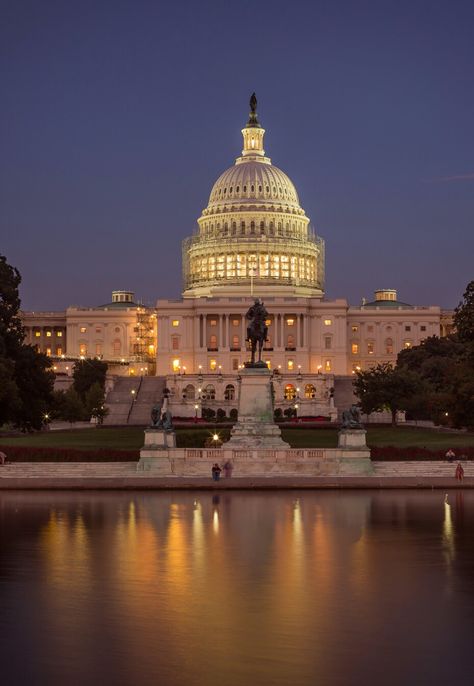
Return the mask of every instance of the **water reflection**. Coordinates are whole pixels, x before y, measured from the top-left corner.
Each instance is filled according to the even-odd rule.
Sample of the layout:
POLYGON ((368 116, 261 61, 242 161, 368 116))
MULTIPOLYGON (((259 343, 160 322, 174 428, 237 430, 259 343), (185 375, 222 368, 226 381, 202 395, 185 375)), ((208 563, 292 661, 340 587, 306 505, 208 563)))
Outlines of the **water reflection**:
POLYGON ((474 520, 474 494, 430 492, 366 492, 293 492, 271 493, 231 492, 217 496, 207 493, 5 493, 0 495, 1 548, 0 587, 2 646, 11 683, 31 683, 31 668, 22 657, 28 652, 35 666, 36 684, 90 683, 191 685, 284 684, 366 684, 369 669, 372 681, 386 684, 413 683, 462 683, 474 610, 472 580, 474 553, 469 528, 474 520))

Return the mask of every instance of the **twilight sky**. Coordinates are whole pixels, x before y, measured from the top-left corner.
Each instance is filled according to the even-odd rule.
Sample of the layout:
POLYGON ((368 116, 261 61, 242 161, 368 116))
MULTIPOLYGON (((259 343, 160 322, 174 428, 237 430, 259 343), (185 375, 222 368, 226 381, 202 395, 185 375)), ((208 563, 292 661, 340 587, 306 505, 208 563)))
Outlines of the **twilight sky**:
POLYGON ((378 288, 397 288, 401 300, 415 304, 454 307, 474 274, 474 3, 470 0, 308 0, 170 1, 160 0, 2 0, 0 27, 0 252, 23 273, 22 296, 24 309, 45 310, 109 302, 112 289, 127 288, 150 305, 159 297, 179 297, 181 290, 181 239, 192 234, 216 177, 234 162, 242 147, 240 130, 247 122, 249 95, 256 90, 267 155, 294 181, 303 207, 326 242, 326 297, 345 297, 354 305, 378 288))

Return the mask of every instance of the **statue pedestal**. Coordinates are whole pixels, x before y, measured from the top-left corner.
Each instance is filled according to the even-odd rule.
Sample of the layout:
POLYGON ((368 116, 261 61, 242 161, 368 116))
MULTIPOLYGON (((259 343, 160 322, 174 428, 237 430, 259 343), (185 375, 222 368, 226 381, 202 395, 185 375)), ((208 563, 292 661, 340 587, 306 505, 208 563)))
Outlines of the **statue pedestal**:
POLYGON ((273 414, 273 404, 271 382, 271 373, 267 366, 255 365, 250 365, 241 370, 241 378, 238 407, 238 421, 231 431, 231 439, 224 445, 224 449, 286 448, 290 446, 282 440, 280 428, 275 424, 273 414))
POLYGON ((137 465, 137 471, 152 471, 158 474, 165 475, 172 475, 171 461, 169 455, 169 449, 176 449, 176 436, 174 431, 168 432, 162 429, 150 427, 145 430, 145 443, 143 447, 140 451, 140 459, 137 465))
POLYGON ((366 438, 366 429, 356 429, 346 428, 340 430, 338 434, 338 447, 345 449, 354 449, 358 450, 363 449, 367 449, 366 438))

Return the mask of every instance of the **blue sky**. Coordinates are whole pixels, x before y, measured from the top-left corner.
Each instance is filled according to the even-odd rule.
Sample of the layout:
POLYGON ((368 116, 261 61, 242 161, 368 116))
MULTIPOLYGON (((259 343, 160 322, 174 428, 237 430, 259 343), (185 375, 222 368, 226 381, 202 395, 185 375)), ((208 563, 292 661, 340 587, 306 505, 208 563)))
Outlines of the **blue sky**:
POLYGON ((397 288, 401 299, 415 304, 454 307, 474 274, 474 87, 474 3, 425 1, 371 2, 303 1, 175 2, 148 1, 80 2, 5 0, 0 29, 0 81, 2 96, 0 115, 0 251, 23 273, 22 298, 26 309, 61 309, 70 304, 93 305, 109 301, 111 289, 130 288, 143 300, 152 304, 158 297, 178 297, 181 291, 181 239, 193 233, 214 181, 239 155, 250 93, 256 90, 267 155, 295 182, 302 204, 319 234, 326 239, 326 296, 345 297, 354 305, 380 287, 397 288))

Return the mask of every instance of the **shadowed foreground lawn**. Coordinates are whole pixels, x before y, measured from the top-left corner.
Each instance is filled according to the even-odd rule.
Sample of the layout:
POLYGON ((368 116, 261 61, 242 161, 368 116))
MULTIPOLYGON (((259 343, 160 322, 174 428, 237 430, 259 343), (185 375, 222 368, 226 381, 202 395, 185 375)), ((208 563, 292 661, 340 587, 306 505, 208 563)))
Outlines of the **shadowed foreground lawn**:
MULTIPOLYGON (((43 432, 25 436, 0 436, 0 446, 10 446, 59 447, 83 449, 97 449, 104 448, 118 450, 140 449, 144 441, 143 429, 139 427, 106 428, 43 432)), ((424 447, 434 450, 461 447, 474 446, 474 433, 448 433, 412 427, 368 427, 367 436, 368 446, 424 447)), ((327 428, 309 429, 300 427, 290 429, 284 428, 282 432, 283 439, 295 448, 314 447, 337 447, 337 430, 327 428)), ((177 446, 202 447, 206 439, 216 431, 225 441, 228 437, 230 429, 195 427, 188 429, 177 429, 177 446)))

